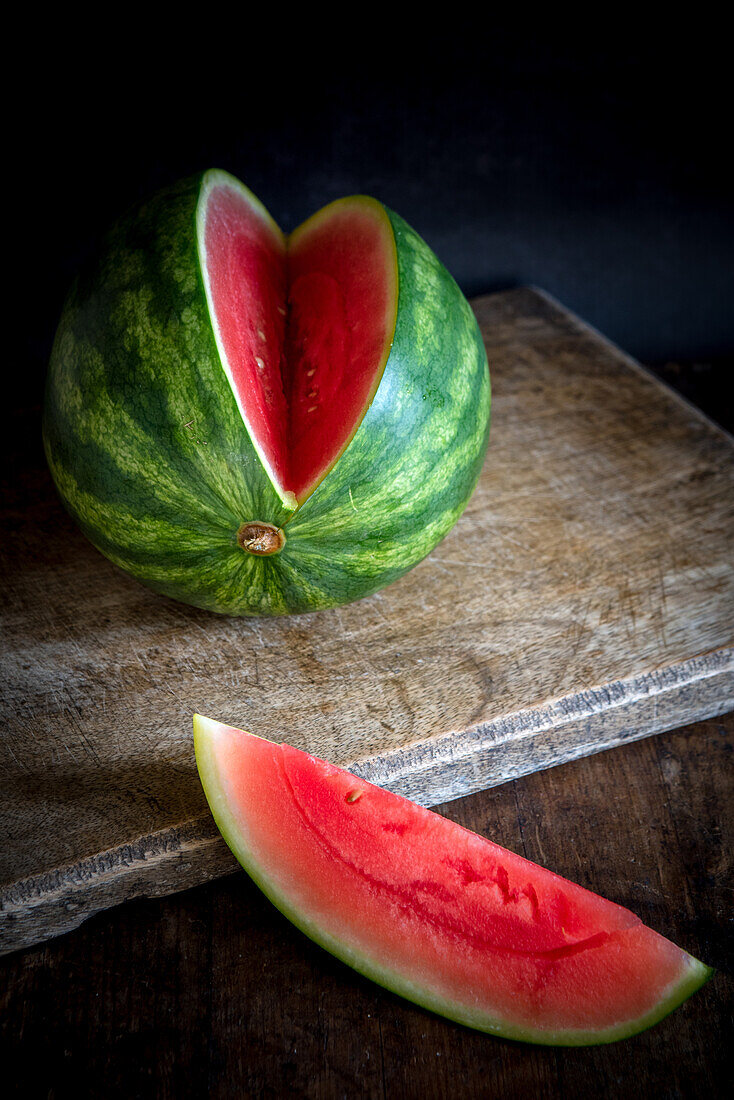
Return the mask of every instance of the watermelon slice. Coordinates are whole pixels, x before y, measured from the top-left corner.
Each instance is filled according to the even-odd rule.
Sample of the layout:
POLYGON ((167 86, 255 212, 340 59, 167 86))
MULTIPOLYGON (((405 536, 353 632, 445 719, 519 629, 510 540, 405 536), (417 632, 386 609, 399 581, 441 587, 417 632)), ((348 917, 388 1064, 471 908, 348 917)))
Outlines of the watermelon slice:
POLYGON ((633 913, 415 804, 302 751, 274 743, 197 715, 194 719, 195 748, 200 777, 217 825, 240 863, 281 912, 317 943, 368 977, 416 1003, 470 1027, 513 1039, 552 1045, 586 1045, 611 1042, 634 1034, 661 1020, 707 980, 712 970, 643 924, 633 913))

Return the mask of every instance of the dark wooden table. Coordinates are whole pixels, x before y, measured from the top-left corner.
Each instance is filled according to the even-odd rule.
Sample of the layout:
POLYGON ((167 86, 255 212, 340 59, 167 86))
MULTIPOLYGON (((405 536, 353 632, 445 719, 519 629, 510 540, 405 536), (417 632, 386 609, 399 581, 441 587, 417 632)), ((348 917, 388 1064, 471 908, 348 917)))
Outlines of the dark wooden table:
MULTIPOLYGON (((93 1097, 344 1097, 716 1097, 729 1095, 734 1039, 731 933, 734 892, 734 713, 590 756, 442 806, 441 813, 634 910, 646 922, 718 970, 712 981, 660 1025, 630 1040, 610 1046, 568 1050, 524 1046, 475 1033, 416 1008, 361 978, 313 945, 278 914, 242 872, 164 900, 131 902, 92 919, 72 933, 0 959, 2 1094, 26 1098, 93 1097)), ((668 373, 669 379, 721 419, 722 403, 710 399, 710 374, 695 369, 668 373)))

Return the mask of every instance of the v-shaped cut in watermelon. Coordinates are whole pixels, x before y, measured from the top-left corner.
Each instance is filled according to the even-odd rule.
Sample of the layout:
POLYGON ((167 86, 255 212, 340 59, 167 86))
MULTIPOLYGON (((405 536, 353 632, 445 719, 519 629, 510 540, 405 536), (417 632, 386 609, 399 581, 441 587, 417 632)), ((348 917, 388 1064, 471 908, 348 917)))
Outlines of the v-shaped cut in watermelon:
POLYGON ((237 180, 220 171, 207 174, 197 213, 198 245, 208 304, 221 359, 247 430, 275 489, 288 507, 302 503, 329 472, 354 435, 379 385, 390 351, 396 323, 398 286, 396 249, 391 225, 380 203, 360 195, 327 205, 286 238, 260 202, 237 180))

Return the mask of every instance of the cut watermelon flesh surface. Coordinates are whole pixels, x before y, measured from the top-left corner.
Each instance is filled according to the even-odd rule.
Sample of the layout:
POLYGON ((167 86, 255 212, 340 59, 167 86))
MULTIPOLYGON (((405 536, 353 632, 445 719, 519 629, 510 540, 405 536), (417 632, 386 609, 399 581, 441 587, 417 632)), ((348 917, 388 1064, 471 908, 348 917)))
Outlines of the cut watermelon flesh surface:
POLYGON ((286 238, 264 208, 242 184, 223 173, 208 173, 198 207, 198 244, 208 302, 220 356, 248 431, 277 492, 290 507, 303 502, 328 472, 351 440, 377 389, 389 354, 397 316, 397 259, 392 229, 382 205, 364 196, 340 200, 323 209, 286 238))
POLYGON ((411 1000, 466 1025, 511 1038, 556 1045, 580 1045, 613 1041, 633 1034, 665 1017, 712 974, 709 968, 643 924, 633 913, 419 806, 306 753, 197 716, 194 721, 196 755, 201 778, 214 818, 236 857, 276 906, 311 938, 362 973, 411 1000))

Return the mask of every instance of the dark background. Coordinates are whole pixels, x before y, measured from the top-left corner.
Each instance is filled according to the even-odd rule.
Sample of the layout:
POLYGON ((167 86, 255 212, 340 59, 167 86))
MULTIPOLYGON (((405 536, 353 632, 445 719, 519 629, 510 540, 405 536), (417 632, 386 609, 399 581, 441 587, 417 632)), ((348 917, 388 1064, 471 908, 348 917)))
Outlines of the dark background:
MULTIPOLYGON (((734 356, 731 106, 729 40, 703 9, 686 11, 686 23, 641 27, 638 13, 596 8, 569 27, 522 11, 515 27, 421 10, 409 20, 363 8, 295 20, 285 9, 268 25, 215 12, 170 10, 170 25, 151 31, 151 12, 125 6, 79 20, 31 12, 24 33, 5 35, 5 74, 13 70, 3 104, 6 272, 15 294, 5 300, 6 377, 20 415, 9 433, 11 448, 36 416, 55 325, 71 280, 112 219, 140 196, 209 165, 229 169, 254 189, 286 231, 331 199, 357 190, 377 195, 422 233, 469 295, 531 282, 542 287, 691 396, 720 422, 733 425, 729 378, 734 356)), ((135 902, 87 922, 77 933, 6 959, 0 997, 16 1057, 18 1096, 110 1096, 266 1095, 273 1080, 291 1095, 315 1095, 341 1083, 349 1095, 450 1096, 460 1080, 468 1096, 725 1096, 729 986, 724 972, 666 1024, 622 1045, 567 1052, 495 1042, 447 1025, 341 969, 276 916, 243 874, 169 899, 135 902)), ((573 877, 577 851, 585 852, 598 892, 618 899, 681 942, 707 945, 706 960, 725 967, 725 860, 731 718, 692 726, 518 780, 454 805, 454 815, 512 848, 522 832, 527 856, 573 877), (644 858, 630 870, 629 821, 636 822, 644 858), (559 806, 571 825, 558 830, 559 806)))
POLYGON ((287 232, 332 198, 355 192, 373 193, 404 216, 435 250, 469 296, 527 282, 544 288, 634 356, 672 376, 680 365, 706 376, 696 391, 722 419, 734 342, 733 281, 734 231, 729 76, 722 28, 695 12, 684 22, 650 26, 619 9, 568 25, 522 12, 516 23, 460 18, 445 7, 400 21, 396 10, 334 9, 335 15, 294 18, 285 8, 267 21, 198 12, 152 32, 147 11, 75 28, 65 17, 45 32, 43 50, 28 55, 27 81, 16 86, 6 120, 13 155, 6 227, 19 236, 14 259, 21 293, 20 356, 29 367, 18 380, 24 400, 37 401, 58 315, 70 281, 111 220, 135 200, 183 175, 214 166, 228 169, 249 185, 287 232))

